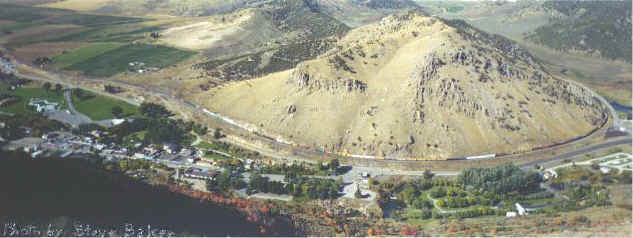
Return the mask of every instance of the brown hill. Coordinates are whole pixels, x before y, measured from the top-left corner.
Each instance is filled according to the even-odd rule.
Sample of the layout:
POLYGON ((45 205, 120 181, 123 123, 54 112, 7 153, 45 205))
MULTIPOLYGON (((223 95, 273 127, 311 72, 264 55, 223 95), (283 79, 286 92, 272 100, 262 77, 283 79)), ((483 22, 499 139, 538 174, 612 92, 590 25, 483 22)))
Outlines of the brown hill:
POLYGON ((211 90, 195 95, 195 100, 211 109, 258 128, 261 132, 301 144, 305 144, 331 151, 346 151, 352 154, 405 157, 444 158, 486 153, 514 152, 568 140, 587 133, 601 124, 603 117, 602 108, 589 91, 563 80, 551 77, 529 54, 507 39, 486 34, 458 21, 445 21, 415 13, 385 17, 382 21, 350 31, 333 49, 315 59, 301 63, 293 69, 211 90))

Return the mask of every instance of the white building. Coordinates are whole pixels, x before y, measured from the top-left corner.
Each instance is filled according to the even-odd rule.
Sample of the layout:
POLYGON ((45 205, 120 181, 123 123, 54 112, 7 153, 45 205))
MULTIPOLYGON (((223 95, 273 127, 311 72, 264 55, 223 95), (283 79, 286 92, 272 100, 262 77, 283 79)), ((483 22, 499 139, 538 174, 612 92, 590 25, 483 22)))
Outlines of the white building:
POLYGON ((558 178, 556 177, 558 176, 555 170, 551 169, 548 169, 544 172, 543 177, 546 181, 547 180, 554 178, 558 178))
POLYGON ((135 153, 133 157, 136 159, 143 159, 145 158, 145 154, 141 153, 135 153))
POLYGON ((93 148, 99 151, 100 151, 106 148, 106 145, 104 144, 97 144, 93 145, 93 148))
POLYGON ((55 102, 50 102, 46 100, 32 98, 29 102, 28 106, 32 106, 35 107, 36 111, 42 113, 54 111, 58 110, 58 108, 59 104, 55 102))
POLYGON ((524 207, 518 203, 515 203, 515 206, 519 215, 523 216, 524 215, 528 215, 528 213, 524 207))
POLYGON ((179 152, 178 146, 176 144, 170 143, 169 144, 165 144, 163 147, 163 151, 164 149, 167 153, 174 154, 179 152))

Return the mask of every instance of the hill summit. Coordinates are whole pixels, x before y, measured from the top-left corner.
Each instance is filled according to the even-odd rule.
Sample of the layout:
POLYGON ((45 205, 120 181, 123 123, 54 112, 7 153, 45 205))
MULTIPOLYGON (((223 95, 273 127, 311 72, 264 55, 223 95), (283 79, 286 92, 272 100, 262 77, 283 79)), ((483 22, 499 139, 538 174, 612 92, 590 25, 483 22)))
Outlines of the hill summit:
POLYGON ((286 140, 334 152, 343 151, 354 154, 401 157, 447 158, 486 153, 509 153, 562 142, 589 133, 605 120, 601 104, 584 88, 552 76, 528 53, 511 41, 499 36, 486 34, 461 21, 446 21, 414 12, 384 17, 380 22, 355 29, 346 34, 332 49, 314 59, 300 63, 295 68, 256 79, 232 84, 199 94, 196 100, 215 111, 257 127, 263 133, 277 136, 286 140))

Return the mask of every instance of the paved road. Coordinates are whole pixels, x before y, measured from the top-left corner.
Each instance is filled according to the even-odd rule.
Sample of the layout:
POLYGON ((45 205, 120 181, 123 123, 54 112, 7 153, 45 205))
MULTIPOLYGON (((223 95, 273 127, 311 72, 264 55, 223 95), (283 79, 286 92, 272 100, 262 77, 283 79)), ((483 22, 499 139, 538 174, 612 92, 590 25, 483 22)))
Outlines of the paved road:
POLYGON ((67 87, 68 88, 80 88, 87 91, 97 94, 118 99, 119 100, 124 101, 130 104, 137 106, 141 105, 138 101, 128 98, 117 95, 112 94, 105 92, 100 91, 85 87, 77 86, 78 85, 72 83, 66 82, 58 78, 52 79, 48 79, 36 76, 31 75, 27 75, 17 72, 14 74, 18 77, 28 79, 28 80, 39 81, 58 83, 67 87))
POLYGON ((628 137, 623 138, 606 142, 599 144, 589 146, 570 152, 555 156, 550 158, 542 159, 534 161, 524 164, 519 167, 526 169, 533 168, 535 164, 540 164, 549 162, 557 160, 561 160, 570 158, 574 157, 595 151, 619 145, 632 144, 632 137, 628 136, 628 137))
POLYGON ((88 123, 90 123, 93 121, 90 118, 77 110, 76 109, 72 103, 72 97, 71 90, 65 90, 64 93, 64 97, 67 103, 68 108, 72 114, 73 114, 77 117, 82 119, 82 121, 84 121, 88 123))

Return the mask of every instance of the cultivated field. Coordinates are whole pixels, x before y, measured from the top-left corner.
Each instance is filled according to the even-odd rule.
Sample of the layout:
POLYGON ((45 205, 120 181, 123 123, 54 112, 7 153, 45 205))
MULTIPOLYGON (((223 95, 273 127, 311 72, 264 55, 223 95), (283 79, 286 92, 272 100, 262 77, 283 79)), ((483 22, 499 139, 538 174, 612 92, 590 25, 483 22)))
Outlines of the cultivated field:
POLYGON ((104 6, 108 3, 114 0, 63 0, 55 2, 44 4, 39 6, 54 8, 58 8, 81 11, 91 11, 96 10, 104 6))
POLYGON ((93 43, 88 45, 72 51, 67 53, 57 55, 52 58, 54 65, 53 67, 56 69, 63 69, 75 64, 85 61, 98 56, 107 52, 123 46, 123 44, 119 43, 93 43))
POLYGON ((67 67, 68 70, 81 71, 87 76, 98 77, 109 77, 122 72, 129 71, 129 62, 143 62, 149 67, 155 67, 162 68, 179 62, 195 54, 195 53, 157 45, 141 44, 131 44, 111 50, 92 58, 73 64, 67 67))
POLYGON ((81 47, 88 45, 88 43, 80 42, 46 42, 42 43, 38 43, 22 47, 15 49, 14 53, 16 57, 25 61, 26 62, 31 62, 37 58, 42 57, 51 57, 65 52, 69 52, 81 47))

